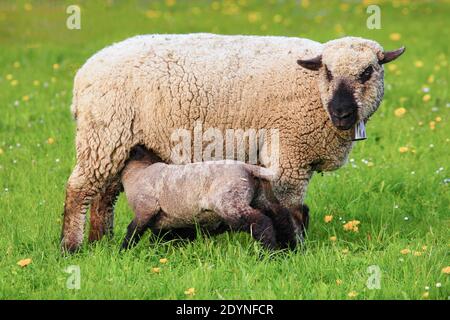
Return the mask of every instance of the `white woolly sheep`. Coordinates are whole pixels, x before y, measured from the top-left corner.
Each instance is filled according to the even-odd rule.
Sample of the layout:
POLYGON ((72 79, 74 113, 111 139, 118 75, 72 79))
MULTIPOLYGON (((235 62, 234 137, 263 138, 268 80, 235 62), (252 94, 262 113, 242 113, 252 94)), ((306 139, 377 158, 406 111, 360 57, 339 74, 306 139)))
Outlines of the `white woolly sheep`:
POLYGON ((307 186, 314 171, 335 170, 344 164, 353 144, 353 127, 359 121, 367 121, 379 106, 383 96, 383 64, 396 59, 405 49, 387 52, 376 42, 360 38, 348 37, 321 44, 307 39, 283 37, 225 36, 209 34, 189 34, 185 35, 151 35, 134 37, 101 50, 87 61, 75 76, 72 111, 77 121, 76 147, 77 151, 77 163, 67 183, 62 236, 62 249, 75 251, 82 243, 86 210, 91 203, 91 227, 89 238, 92 242, 112 232, 114 202, 121 189, 119 176, 132 147, 141 143, 167 163, 171 160, 171 134, 175 129, 182 128, 193 131, 195 122, 200 121, 205 128, 230 129, 278 129, 280 140, 279 177, 275 183, 275 193, 283 205, 293 212, 300 209, 307 186))

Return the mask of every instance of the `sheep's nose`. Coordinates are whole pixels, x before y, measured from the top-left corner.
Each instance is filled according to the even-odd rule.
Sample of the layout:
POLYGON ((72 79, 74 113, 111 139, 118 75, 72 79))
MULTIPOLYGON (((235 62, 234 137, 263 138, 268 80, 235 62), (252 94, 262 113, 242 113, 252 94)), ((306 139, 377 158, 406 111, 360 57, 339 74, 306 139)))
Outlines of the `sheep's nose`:
POLYGON ((337 109, 333 114, 336 118, 343 119, 350 117, 354 113, 353 108, 349 106, 350 107, 346 107, 343 109, 337 109))

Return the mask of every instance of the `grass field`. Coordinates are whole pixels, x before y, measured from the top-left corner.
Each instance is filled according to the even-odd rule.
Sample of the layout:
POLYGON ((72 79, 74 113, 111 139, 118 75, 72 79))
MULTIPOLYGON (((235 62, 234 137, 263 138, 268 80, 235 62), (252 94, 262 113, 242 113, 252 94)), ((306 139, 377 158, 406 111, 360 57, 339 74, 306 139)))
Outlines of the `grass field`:
POLYGON ((450 1, 378 1, 381 11, 381 30, 366 28, 366 7, 371 1, 233 1, 111 1, 1 1, 0 9, 0 299, 286 299, 447 299, 450 294, 449 265, 450 234, 449 157, 450 140, 449 55, 450 1), (386 91, 383 103, 368 125, 368 140, 357 143, 346 166, 337 171, 314 176, 305 202, 311 207, 312 218, 305 252, 267 254, 245 234, 231 234, 199 239, 190 243, 167 243, 143 241, 133 250, 119 255, 118 248, 132 214, 122 195, 116 208, 115 238, 85 246, 80 254, 62 257, 58 248, 66 181, 75 163, 74 141, 75 126, 69 110, 73 77, 85 60, 102 47, 136 34, 189 32, 301 36, 323 42, 346 34, 374 39, 390 50, 405 45, 408 51, 398 60, 386 66, 386 91), (66 29, 66 7, 75 2, 81 6, 81 30, 66 29), (68 290, 66 268, 72 265, 80 266, 81 289, 68 290), (372 265, 378 266, 381 273, 381 289, 370 290, 366 285, 370 275, 367 270, 372 265), (343 224, 351 220, 360 220, 359 232, 344 231, 343 224), (16 263, 29 258, 33 260, 23 268, 16 263), (328 224, 324 220, 326 214, 334 217, 328 224), (158 274, 151 268, 160 268, 158 274))

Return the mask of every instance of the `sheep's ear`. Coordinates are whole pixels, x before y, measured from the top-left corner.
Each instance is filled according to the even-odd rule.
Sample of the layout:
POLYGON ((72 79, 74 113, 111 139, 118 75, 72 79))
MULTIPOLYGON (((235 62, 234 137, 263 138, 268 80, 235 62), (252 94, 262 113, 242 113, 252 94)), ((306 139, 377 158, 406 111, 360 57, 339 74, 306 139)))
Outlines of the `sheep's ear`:
POLYGON ((315 57, 310 59, 304 60, 300 60, 302 59, 297 60, 297 63, 301 66, 307 69, 316 71, 317 70, 322 66, 322 57, 323 56, 319 55, 315 57))
POLYGON ((396 59, 405 52, 405 47, 402 47, 396 50, 384 52, 384 56, 383 58, 379 60, 379 65, 384 64, 392 61, 396 59))

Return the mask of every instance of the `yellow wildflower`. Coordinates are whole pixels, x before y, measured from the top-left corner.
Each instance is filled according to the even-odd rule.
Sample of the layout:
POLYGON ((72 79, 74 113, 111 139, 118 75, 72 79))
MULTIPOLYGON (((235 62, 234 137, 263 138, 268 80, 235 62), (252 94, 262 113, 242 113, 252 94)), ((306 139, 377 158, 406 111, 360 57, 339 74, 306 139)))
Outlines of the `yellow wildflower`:
POLYGON ((395 116, 400 117, 404 116, 407 111, 405 108, 401 107, 399 108, 397 108, 394 112, 395 116))
POLYGON ((160 268, 158 267, 154 267, 150 270, 154 273, 159 273, 160 272, 160 268))
POLYGON ((399 148, 399 152, 401 153, 405 153, 409 151, 409 148, 404 146, 403 146, 399 148))
POLYGON ((411 250, 406 248, 404 249, 403 249, 399 252, 403 255, 406 255, 411 253, 411 250))
POLYGON ((350 298, 354 298, 359 294, 355 291, 351 291, 348 293, 348 297, 350 298))
POLYGON ((430 129, 433 130, 435 129, 436 123, 435 121, 430 121, 429 124, 430 129))
POLYGON ((158 11, 154 10, 147 10, 145 14, 148 18, 153 19, 159 18, 161 15, 162 14, 158 11))
POLYGON ((18 265, 21 267, 25 267, 32 263, 32 259, 28 258, 24 259, 23 259, 17 262, 17 266, 18 265))
POLYGON ((255 23, 261 20, 261 14, 258 12, 250 12, 247 17, 249 22, 251 23, 255 23))
POLYGON ((345 12, 348 11, 349 7, 349 4, 347 3, 341 3, 339 7, 340 7, 340 10, 345 12))
POLYGON ((359 229, 358 226, 360 223, 360 221, 356 220, 352 220, 343 225, 344 230, 349 231, 358 232, 359 229))
POLYGON ((165 2, 168 7, 171 7, 175 5, 176 4, 176 0, 166 0, 165 2))
POLYGON ((283 19, 283 17, 281 15, 277 14, 273 17, 273 21, 276 23, 281 23, 283 19))
POLYGON ((195 288, 188 288, 185 292, 184 290, 184 294, 187 295, 191 296, 195 295, 195 288))
POLYGON ((422 100, 425 102, 427 102, 431 100, 431 95, 429 94, 427 94, 423 96, 422 100))
POLYGON ((327 223, 331 222, 333 218, 333 216, 331 215, 326 215, 324 218, 324 222, 327 223))
POLYGON ((342 33, 343 33, 344 29, 343 31, 343 28, 341 24, 336 24, 334 27, 335 32, 339 34, 342 33))
POLYGON ((50 144, 54 144, 55 143, 55 139, 51 137, 50 136, 47 140, 47 143, 50 144))
POLYGON ((168 259, 166 258, 162 258, 158 261, 162 264, 166 264, 168 261, 168 259))
POLYGON ((337 237, 335 236, 331 236, 329 239, 330 241, 335 242, 337 241, 337 237))
POLYGON ((414 63, 414 64, 416 68, 422 68, 424 64, 423 61, 419 60, 416 60, 414 63))
POLYGON ((442 270, 442 273, 446 274, 450 274, 450 266, 446 266, 448 267, 444 267, 442 270))
POLYGON ((391 33, 389 37, 392 41, 397 41, 401 39, 401 34, 399 33, 391 33))
POLYGON ((392 72, 397 70, 398 68, 399 67, 395 64, 393 62, 392 64, 388 64, 388 70, 392 72))
POLYGON ((309 7, 310 3, 310 1, 308 0, 303 0, 301 1, 301 5, 304 9, 305 8, 309 7))

